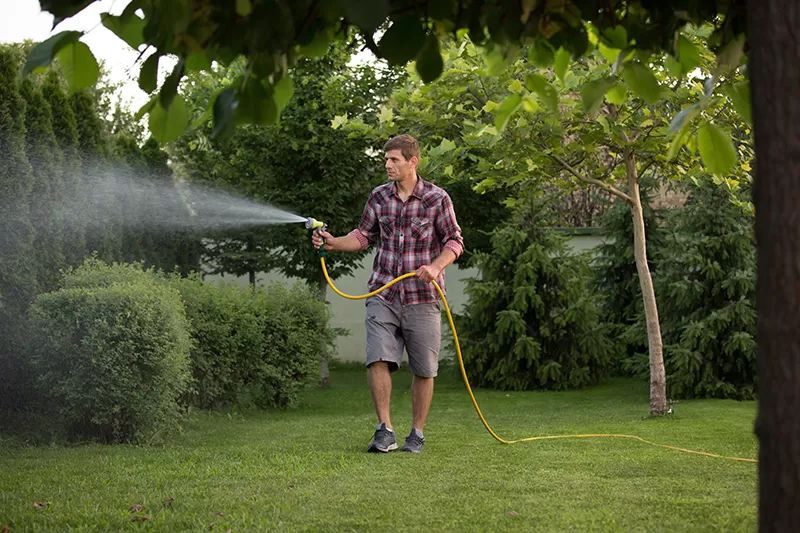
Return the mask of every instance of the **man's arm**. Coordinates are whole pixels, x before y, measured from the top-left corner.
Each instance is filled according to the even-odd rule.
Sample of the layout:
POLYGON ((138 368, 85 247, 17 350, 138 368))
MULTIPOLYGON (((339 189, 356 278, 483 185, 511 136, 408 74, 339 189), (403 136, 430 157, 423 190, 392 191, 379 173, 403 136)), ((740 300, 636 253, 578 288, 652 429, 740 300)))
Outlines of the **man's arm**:
POLYGON ((438 257, 428 265, 421 266, 416 272, 419 279, 426 283, 431 281, 437 279, 443 270, 457 259, 456 254, 449 248, 444 248, 438 257))
POLYGON ((363 241, 358 239, 354 232, 348 234, 340 237, 335 237, 326 231, 316 230, 312 235, 312 242, 315 249, 319 249, 324 244, 324 251, 341 252, 356 252, 364 250, 363 241))

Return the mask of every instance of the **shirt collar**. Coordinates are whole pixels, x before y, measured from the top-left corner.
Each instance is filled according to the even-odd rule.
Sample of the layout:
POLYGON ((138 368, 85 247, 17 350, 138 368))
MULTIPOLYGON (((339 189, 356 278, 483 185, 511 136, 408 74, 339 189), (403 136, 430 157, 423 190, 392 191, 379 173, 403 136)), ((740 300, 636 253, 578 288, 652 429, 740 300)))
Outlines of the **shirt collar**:
MULTIPOLYGON (((415 197, 422 200, 423 195, 424 181, 421 176, 417 173, 417 181, 415 186, 412 192, 409 197, 415 197)), ((392 189, 395 195, 399 194, 398 193, 397 184, 396 181, 393 185, 392 189)))

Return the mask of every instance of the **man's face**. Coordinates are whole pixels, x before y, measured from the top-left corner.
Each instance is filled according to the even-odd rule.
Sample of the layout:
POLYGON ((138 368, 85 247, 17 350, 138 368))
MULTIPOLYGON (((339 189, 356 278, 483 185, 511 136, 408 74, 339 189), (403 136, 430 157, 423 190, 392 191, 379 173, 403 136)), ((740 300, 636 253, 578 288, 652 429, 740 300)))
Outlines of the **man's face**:
POLYGON ((400 149, 393 149, 385 152, 385 167, 389 181, 399 181, 414 175, 416 170, 417 159, 414 155, 410 159, 406 160, 400 149))

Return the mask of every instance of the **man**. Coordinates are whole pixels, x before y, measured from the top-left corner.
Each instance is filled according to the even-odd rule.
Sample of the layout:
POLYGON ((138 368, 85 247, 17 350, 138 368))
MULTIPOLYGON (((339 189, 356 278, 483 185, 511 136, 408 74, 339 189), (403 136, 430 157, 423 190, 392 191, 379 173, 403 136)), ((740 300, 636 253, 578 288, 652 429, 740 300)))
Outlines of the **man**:
POLYGON ((391 373, 399 368, 404 348, 408 355, 410 369, 414 375, 412 385, 412 427, 402 449, 414 453, 421 453, 424 443, 423 432, 433 394, 434 379, 437 374, 441 335, 440 305, 437 292, 431 281, 435 280, 444 290, 444 269, 463 253, 463 240, 450 197, 444 190, 422 179, 416 172, 420 156, 418 142, 410 135, 399 135, 385 143, 385 168, 389 182, 375 188, 368 199, 358 228, 343 237, 333 237, 329 232, 317 231, 311 238, 316 249, 323 245, 326 251, 355 252, 376 244, 377 252, 368 285, 370 292, 406 272, 416 272, 417 276, 394 285, 366 301, 366 361, 369 385, 378 423, 368 452, 388 452, 397 448, 390 412, 392 382, 391 373))

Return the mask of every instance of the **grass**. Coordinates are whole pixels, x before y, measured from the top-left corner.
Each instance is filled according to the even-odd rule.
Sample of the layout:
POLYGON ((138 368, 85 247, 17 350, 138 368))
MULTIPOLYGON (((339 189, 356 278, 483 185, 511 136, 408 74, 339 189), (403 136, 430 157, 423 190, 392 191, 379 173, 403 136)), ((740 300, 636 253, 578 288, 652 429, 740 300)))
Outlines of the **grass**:
MULTIPOLYGON (((364 453, 375 423, 363 369, 334 368, 331 389, 308 389, 298 410, 194 413, 183 434, 160 447, 84 445, 31 447, 11 438, 0 439, 0 530, 21 531, 115 531, 119 530, 200 531, 361 531, 387 529, 466 531, 512 530, 537 531, 752 531, 756 529, 756 465, 683 454, 621 439, 543 441, 506 446, 495 442, 480 425, 462 385, 451 372, 440 377, 426 433, 427 446, 422 455, 364 453)), ((742 457, 756 457, 756 442, 752 432, 756 403, 715 400, 685 401, 677 404, 673 416, 659 419, 647 418, 647 385, 626 379, 616 379, 582 391, 511 393, 477 390, 478 401, 495 430, 507 439, 542 434, 602 432, 632 433, 657 442, 742 457)), ((410 415, 409 376, 403 371, 396 374, 393 407, 397 436, 407 433, 410 415)))

